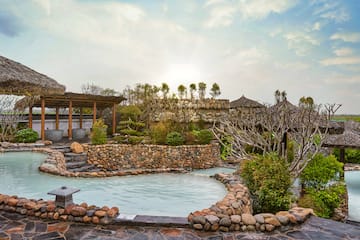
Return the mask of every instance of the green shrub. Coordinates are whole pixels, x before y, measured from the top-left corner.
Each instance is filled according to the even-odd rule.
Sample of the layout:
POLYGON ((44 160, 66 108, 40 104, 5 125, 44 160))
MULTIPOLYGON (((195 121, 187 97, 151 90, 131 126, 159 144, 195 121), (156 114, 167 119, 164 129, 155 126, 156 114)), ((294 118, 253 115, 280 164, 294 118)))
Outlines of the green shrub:
POLYGON ((120 130, 120 134, 121 133, 125 135, 136 136, 142 136, 145 134, 142 132, 140 132, 136 130, 132 129, 124 129, 120 130))
MULTIPOLYGON (((348 163, 353 163, 360 164, 360 150, 358 149, 345 149, 345 162, 348 163)), ((339 149, 334 149, 333 153, 337 158, 340 161, 339 149)))
POLYGON ((197 140, 195 135, 194 135, 193 131, 189 132, 186 132, 185 135, 185 144, 192 145, 197 144, 197 140))
POLYGON ((330 186, 323 190, 318 191, 312 188, 308 189, 306 194, 300 198, 298 204, 302 207, 312 208, 319 217, 328 218, 332 217, 335 208, 339 207, 339 206, 343 200, 343 196, 345 193, 345 184, 338 184, 330 186))
POLYGON ((141 143, 144 139, 144 137, 140 136, 131 136, 128 138, 128 142, 131 144, 137 144, 141 143))
POLYGON ((335 208, 339 207, 346 189, 343 183, 338 182, 342 173, 343 163, 338 162, 334 155, 326 156, 326 157, 321 154, 317 154, 308 164, 301 174, 300 179, 305 194, 299 200, 299 205, 303 207, 309 207, 313 208, 316 214, 321 217, 330 218, 333 214, 335 208))
POLYGON ((150 135, 152 139, 153 143, 158 144, 165 144, 166 142, 166 137, 170 130, 169 124, 166 122, 160 122, 153 125, 150 128, 150 135))
POLYGON ((193 132, 196 137, 197 142, 200 144, 209 144, 213 138, 214 137, 212 132, 210 130, 206 129, 203 129, 198 131, 194 130, 193 132))
POLYGON ((27 129, 23 129, 16 132, 15 136, 15 140, 16 142, 27 143, 32 143, 37 141, 39 137, 38 133, 32 129, 30 128, 25 128, 27 129))
POLYGON ((290 174, 287 167, 286 161, 278 156, 276 153, 270 153, 265 155, 256 155, 250 160, 243 161, 241 168, 241 176, 248 187, 254 201, 253 204, 254 211, 257 213, 262 212, 276 212, 280 210, 287 210, 290 205, 292 196, 289 190, 291 187, 291 181, 290 174))
POLYGON ((230 136, 224 136, 223 138, 222 136, 221 143, 222 143, 220 147, 220 156, 222 160, 226 160, 228 156, 230 156, 231 155, 232 147, 233 138, 230 136))
POLYGON ((126 120, 130 119, 134 121, 137 121, 141 115, 142 113, 142 112, 138 106, 134 105, 129 105, 127 106, 121 106, 119 110, 120 115, 122 119, 126 119, 126 120))
POLYGON ((343 164, 338 162, 334 155, 330 155, 326 157, 321 154, 317 154, 308 164, 301 174, 300 176, 300 180, 302 184, 305 188, 312 188, 316 190, 321 190, 327 187, 328 183, 331 181, 335 181, 339 180, 340 174, 342 173, 343 169, 342 170, 343 164))
POLYGON ((171 146, 175 146, 182 145, 184 143, 184 139, 180 133, 178 132, 170 132, 166 137, 166 144, 171 146))
POLYGON ((107 137, 106 132, 107 126, 102 119, 99 119, 93 124, 92 129, 91 136, 91 140, 92 144, 105 144, 107 141, 107 137))

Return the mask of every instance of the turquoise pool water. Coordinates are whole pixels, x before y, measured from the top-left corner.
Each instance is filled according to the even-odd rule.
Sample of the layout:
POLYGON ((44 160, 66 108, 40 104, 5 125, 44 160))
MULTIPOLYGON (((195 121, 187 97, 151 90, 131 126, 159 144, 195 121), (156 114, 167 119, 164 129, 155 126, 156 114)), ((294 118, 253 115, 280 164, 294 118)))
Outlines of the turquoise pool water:
POLYGON ((38 171, 38 167, 46 157, 41 153, 22 152, 0 154, 0 193, 5 194, 17 195, 22 197, 38 199, 51 199, 55 197, 46 194, 47 192, 65 185, 82 189, 79 193, 73 194, 74 202, 78 203, 85 202, 99 206, 118 206, 121 213, 128 214, 134 214, 176 216, 187 216, 190 212, 208 207, 225 196, 226 190, 223 184, 206 176, 215 172, 234 171, 224 168, 211 169, 204 171, 196 171, 195 174, 161 174, 103 178, 68 178, 50 175, 38 171))
POLYGON ((349 220, 360 222, 360 171, 346 171, 345 174, 345 179, 347 186, 349 200, 348 204, 349 216, 349 220))

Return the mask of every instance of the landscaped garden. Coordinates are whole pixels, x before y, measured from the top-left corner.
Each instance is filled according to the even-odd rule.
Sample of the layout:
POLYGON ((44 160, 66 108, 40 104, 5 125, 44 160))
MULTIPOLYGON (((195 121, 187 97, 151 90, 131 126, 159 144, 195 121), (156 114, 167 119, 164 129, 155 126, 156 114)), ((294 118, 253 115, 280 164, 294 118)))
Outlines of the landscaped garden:
MULTIPOLYGON (((276 228, 304 222, 311 214, 343 221, 347 218, 347 192, 343 177, 343 164, 333 155, 326 153, 323 147, 331 131, 338 131, 337 126, 331 124, 328 117, 310 97, 300 99, 298 107, 287 101, 285 92, 276 92, 276 105, 261 108, 261 112, 251 112, 241 113, 241 109, 232 109, 222 100, 215 100, 221 89, 213 84, 213 99, 204 99, 204 86, 199 82, 199 100, 195 96, 196 84, 190 86, 190 99, 185 98, 186 86, 180 85, 178 96, 167 96, 169 90, 166 84, 159 88, 149 85, 137 85, 134 90, 126 89, 128 103, 117 106, 118 120, 116 134, 110 137, 108 129, 114 129, 112 118, 104 108, 101 112, 102 116, 93 123, 87 144, 71 144, 71 149, 52 148, 51 143, 38 141, 39 134, 31 128, 14 124, 16 117, 11 124, 2 122, 3 138, 15 143, 1 143, 1 151, 34 151, 47 153, 46 159, 37 155, 30 161, 22 155, 17 158, 7 158, 0 166, 8 188, 0 198, 1 209, 44 218, 107 224, 112 222, 120 213, 131 214, 167 215, 186 217, 193 228, 208 231, 272 231, 276 228), (79 201, 84 203, 64 209, 55 205, 53 201, 30 200, 36 198, 45 198, 44 194, 62 184, 80 188, 79 201), (217 181, 206 176, 200 176, 193 170, 217 167, 225 165, 238 169, 234 174, 214 174, 217 181), (78 158, 85 159, 86 167, 69 169, 79 164, 78 158), (38 166, 41 171, 62 177, 57 177, 37 172, 38 166), (28 185, 27 179, 32 179, 33 186, 28 185), (27 198, 17 198, 14 194, 27 198), (100 208, 93 205, 105 205, 100 208), (142 175, 151 173, 157 175, 142 175)), ((356 150, 349 150, 345 156, 350 162, 358 161, 356 150)))

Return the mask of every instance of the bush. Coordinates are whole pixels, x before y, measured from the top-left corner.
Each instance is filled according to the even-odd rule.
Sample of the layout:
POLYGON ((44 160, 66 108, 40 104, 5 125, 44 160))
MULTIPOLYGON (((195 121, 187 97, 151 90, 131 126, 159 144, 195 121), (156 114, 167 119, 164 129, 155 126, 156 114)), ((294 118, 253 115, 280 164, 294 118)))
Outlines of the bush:
POLYGON ((231 136, 224 136, 226 137, 222 137, 221 141, 222 143, 220 147, 220 156, 222 160, 226 160, 227 158, 227 157, 231 155, 232 148, 232 144, 233 140, 231 136))
POLYGON ((289 208, 291 201, 291 195, 290 191, 291 185, 291 181, 290 174, 287 167, 286 161, 283 159, 278 157, 276 153, 270 153, 263 156, 261 155, 255 155, 252 160, 243 161, 241 168, 241 176, 249 189, 254 201, 253 208, 256 213, 263 212, 270 212, 274 213, 281 210, 286 210, 289 208))
POLYGON ((91 136, 91 140, 92 144, 105 144, 107 141, 107 137, 106 133, 107 125, 105 125, 102 119, 99 119, 93 124, 92 129, 91 136))
MULTIPOLYGON (((360 164, 360 150, 356 149, 346 149, 345 152, 345 162, 348 163, 353 163, 360 164)), ((333 153, 340 162, 339 149, 334 149, 333 153)))
POLYGON ((184 139, 180 133, 178 132, 170 132, 166 137, 166 144, 171 146, 175 146, 182 145, 184 143, 184 139))
POLYGON ((128 138, 128 142, 131 144, 137 144, 141 143, 144 139, 144 137, 140 136, 131 136, 128 138))
POLYGON ((334 155, 331 155, 326 157, 321 154, 317 154, 308 164, 300 176, 300 180, 304 189, 305 195, 299 199, 299 205, 303 207, 309 207, 313 208, 316 214, 321 217, 330 218, 333 214, 335 208, 339 207, 345 192, 345 188, 344 184, 338 182, 342 173, 343 163, 338 162, 334 155))
POLYGON ((132 129, 124 129, 120 130, 120 134, 121 133, 125 135, 136 136, 142 136, 145 134, 142 132, 140 132, 136 130, 132 129))
POLYGON ((308 164, 301 174, 300 176, 300 180, 305 189, 310 188, 317 190, 321 190, 325 189, 330 181, 335 181, 339 180, 340 174, 342 173, 343 169, 342 170, 343 164, 338 162, 334 155, 330 155, 326 157, 321 154, 317 154, 308 164))
POLYGON ((23 129, 16 132, 15 136, 15 140, 16 142, 27 143, 32 143, 37 141, 39 137, 38 133, 32 129, 30 128, 25 128, 27 129, 23 129))
POLYGON ((194 135, 193 131, 189 132, 186 132, 185 135, 185 144, 192 145, 197 144, 197 140, 195 135, 194 135))
POLYGON ((152 139, 152 141, 156 144, 165 144, 166 142, 166 137, 170 130, 169 124, 166 122, 160 122, 150 127, 150 135, 152 139))
POLYGON ((213 138, 213 134, 210 130, 206 129, 203 129, 198 131, 194 130, 193 132, 196 137, 197 142, 200 144, 209 144, 213 138))
POLYGON ((319 217, 328 218, 332 217, 335 208, 339 207, 339 206, 343 200, 343 196, 345 193, 345 184, 338 184, 330 186, 324 190, 318 191, 312 188, 307 190, 307 192, 304 196, 300 198, 298 204, 302 207, 312 208, 319 217))

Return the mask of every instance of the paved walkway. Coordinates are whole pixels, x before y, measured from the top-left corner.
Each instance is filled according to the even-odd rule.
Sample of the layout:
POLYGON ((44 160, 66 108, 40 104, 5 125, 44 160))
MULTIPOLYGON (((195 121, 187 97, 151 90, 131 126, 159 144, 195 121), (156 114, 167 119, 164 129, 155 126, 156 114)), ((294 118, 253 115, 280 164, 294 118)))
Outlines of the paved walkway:
POLYGON ((10 239, 15 240, 21 239, 44 240, 56 240, 65 239, 88 240, 92 239, 111 240, 119 239, 132 240, 186 240, 184 239, 195 240, 203 239, 210 240, 239 240, 254 239, 263 240, 304 239, 314 240, 329 239, 360 239, 360 226, 356 226, 323 219, 316 217, 312 217, 305 223, 295 229, 283 229, 270 234, 262 233, 245 233, 241 232, 231 233, 222 233, 218 232, 210 233, 200 232, 185 228, 144 227, 124 226, 114 225, 110 226, 106 226, 87 225, 75 223, 69 223, 54 221, 43 221, 39 219, 25 216, 14 213, 0 211, 0 240, 6 240, 10 239))

